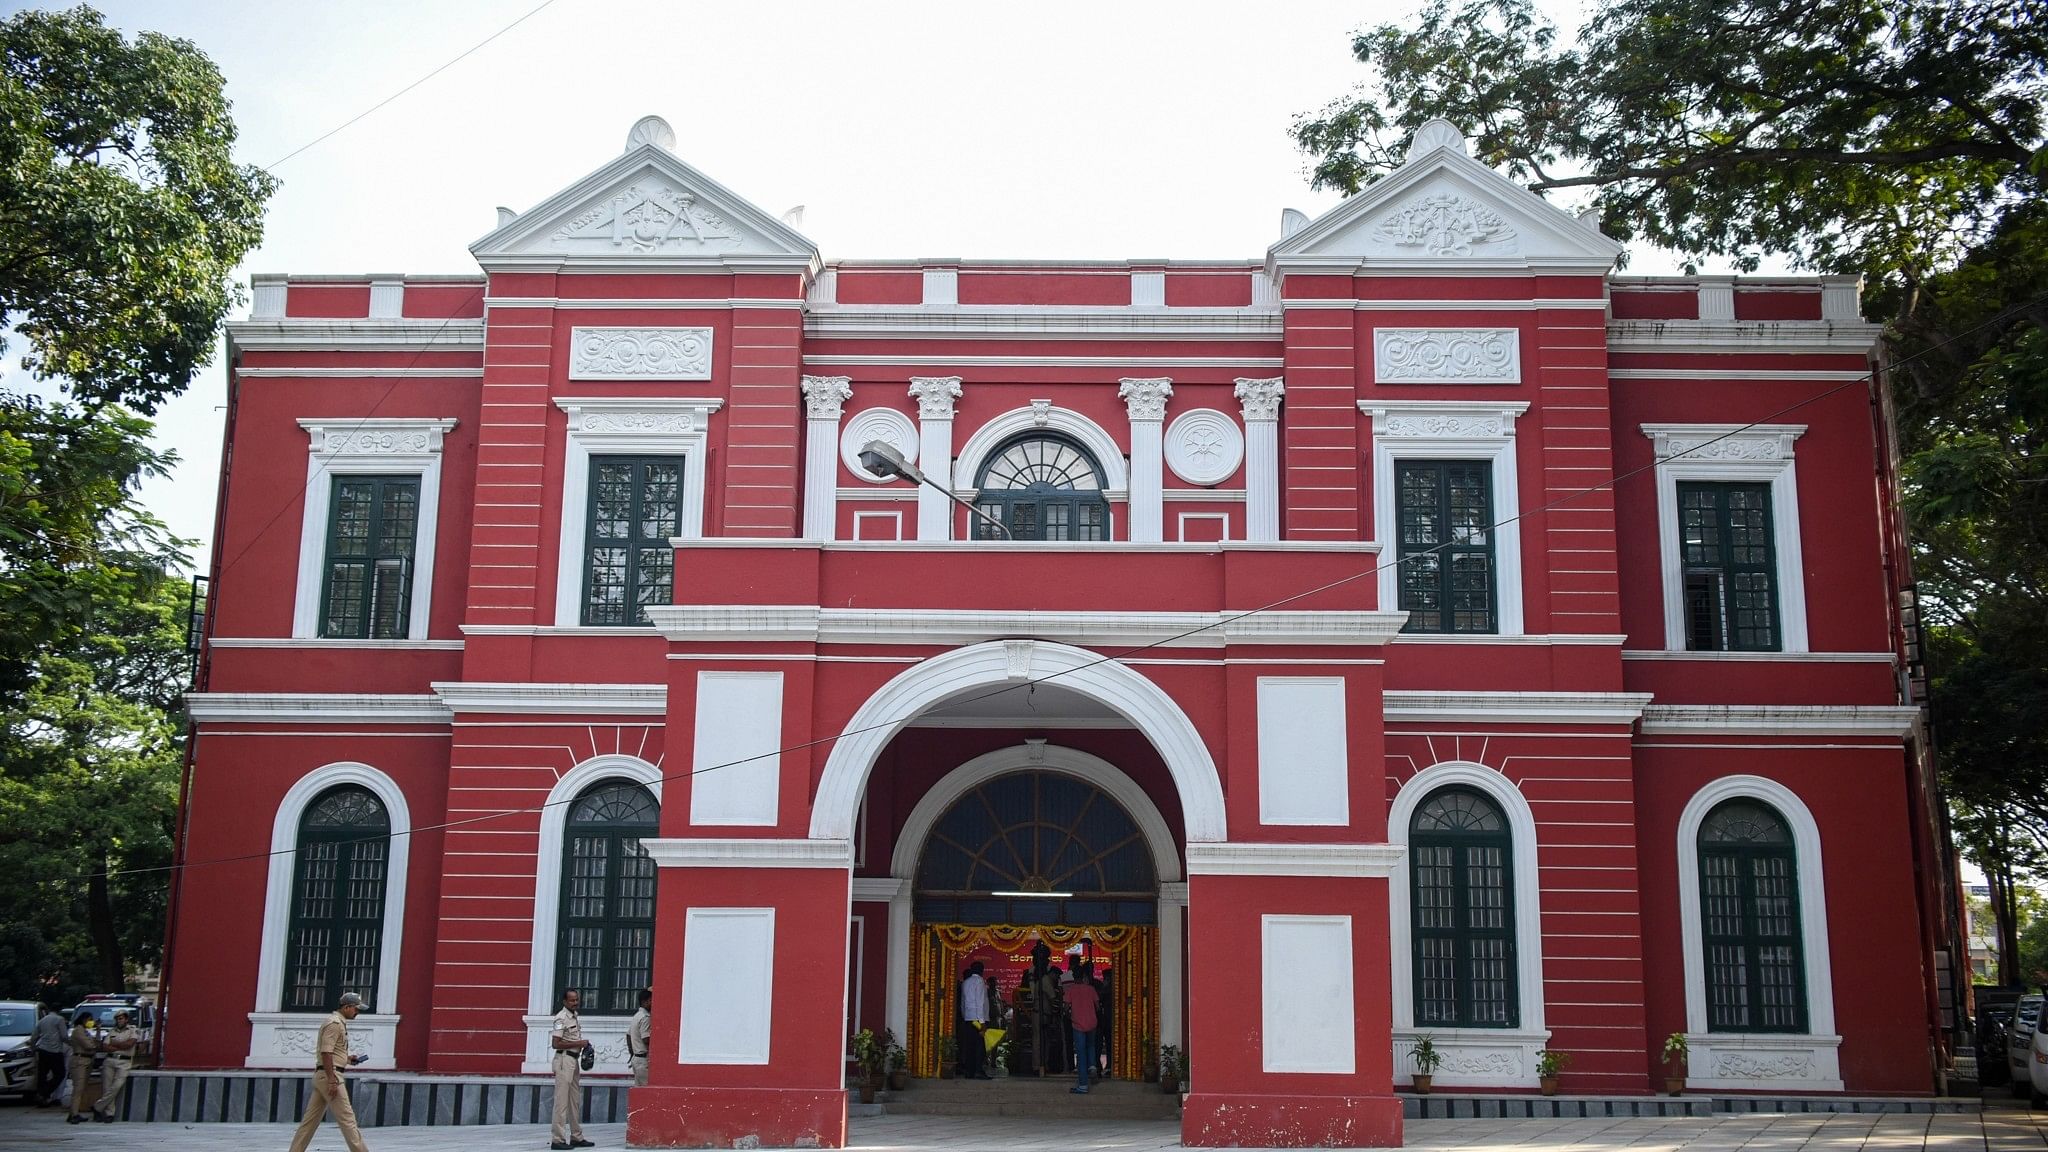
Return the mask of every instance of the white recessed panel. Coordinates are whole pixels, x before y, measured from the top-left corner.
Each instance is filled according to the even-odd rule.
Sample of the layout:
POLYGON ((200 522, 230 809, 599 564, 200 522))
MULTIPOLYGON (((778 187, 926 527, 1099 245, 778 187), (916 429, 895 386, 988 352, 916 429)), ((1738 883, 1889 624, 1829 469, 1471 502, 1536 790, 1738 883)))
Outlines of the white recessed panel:
POLYGON ((1258 786, 1261 824, 1341 826, 1348 824, 1348 763, 1344 680, 1334 677, 1260 677, 1257 684, 1258 786))
POLYGON ((1269 915, 1262 917, 1262 1069, 1269 1073, 1353 1074, 1355 1070, 1354 994, 1351 916, 1303 916, 1269 915))
POLYGON ((774 908, 692 908, 687 911, 678 1058, 681 1064, 765 1065, 769 1062, 773 979, 774 908))
POLYGON ((778 813, 783 677, 781 672, 703 672, 698 673, 693 761, 691 765, 690 820, 691 825, 774 826, 778 813))

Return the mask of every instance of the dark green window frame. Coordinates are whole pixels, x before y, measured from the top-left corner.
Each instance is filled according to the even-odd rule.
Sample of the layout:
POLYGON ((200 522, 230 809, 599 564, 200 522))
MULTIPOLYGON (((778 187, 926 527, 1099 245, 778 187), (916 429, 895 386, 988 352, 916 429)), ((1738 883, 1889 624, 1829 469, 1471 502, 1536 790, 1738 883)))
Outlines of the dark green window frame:
POLYGON ((1686 648, 1695 651, 1778 651, 1782 643, 1778 604, 1775 544, 1769 483, 1678 482, 1677 497, 1684 590, 1686 648))
POLYGON ((1482 460, 1398 460, 1394 472, 1398 557, 1398 607, 1409 614, 1403 632, 1442 634, 1491 634, 1499 631, 1491 461, 1482 460))
POLYGON ((411 609, 412 579, 416 557, 421 477, 416 475, 345 475, 332 478, 321 603, 320 636, 341 639, 408 639, 411 609))
POLYGON ((1700 888, 1701 936, 1709 1032, 1803 1033, 1809 1030, 1796 846, 1782 815, 1761 801, 1740 797, 1718 805, 1702 823, 1697 843, 1700 888))
MULTIPOLYGON (((1031 433, 1008 441, 989 454, 976 479, 975 505, 984 516, 1004 524, 1016 540, 1103 541, 1111 537, 1111 513, 1103 491, 1105 480, 1099 463, 1078 443, 1065 436, 1048 433, 1031 433)), ((1001 539, 999 532, 978 516, 973 521, 974 539, 1001 539)))
POLYGON ((571 806, 565 825, 557 955, 557 985, 579 990, 585 1015, 628 1016, 637 1010, 637 993, 651 984, 656 869, 642 842, 658 834, 659 805, 649 790, 635 782, 612 779, 598 782, 583 792, 571 806))
POLYGON ((582 624, 601 626, 647 625, 646 607, 673 603, 674 538, 680 534, 685 459, 680 456, 631 456, 603 455, 591 457, 587 509, 582 624))
POLYGON ((1520 1022, 1512 834, 1501 808, 1477 790, 1451 786, 1429 795, 1409 823, 1410 920, 1415 1027, 1515 1028, 1520 1022))
POLYGON ((390 849, 390 817, 376 795, 359 785, 341 785, 321 793, 302 813, 298 829, 286 947, 286 970, 282 1009, 289 1012, 331 1012, 345 991, 363 996, 365 1012, 377 1012, 376 995, 384 933, 390 849))

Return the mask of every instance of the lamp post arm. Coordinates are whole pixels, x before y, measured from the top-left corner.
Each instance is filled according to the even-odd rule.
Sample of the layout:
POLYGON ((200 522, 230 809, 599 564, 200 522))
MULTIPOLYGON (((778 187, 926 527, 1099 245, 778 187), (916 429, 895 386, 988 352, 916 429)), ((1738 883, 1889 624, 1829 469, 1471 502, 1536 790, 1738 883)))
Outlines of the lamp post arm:
POLYGON ((945 496, 954 503, 965 509, 974 517, 978 517, 1002 533, 1003 538, 1014 541, 1014 535, 1008 527, 999 520, 988 515, 919 472, 917 479, 945 496))

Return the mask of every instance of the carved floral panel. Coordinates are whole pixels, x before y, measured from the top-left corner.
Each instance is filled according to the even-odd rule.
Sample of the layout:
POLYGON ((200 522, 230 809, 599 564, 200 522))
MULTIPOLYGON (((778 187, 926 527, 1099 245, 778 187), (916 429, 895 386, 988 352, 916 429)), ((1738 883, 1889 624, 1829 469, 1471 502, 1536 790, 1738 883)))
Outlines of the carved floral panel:
POLYGON ((1211 409, 1195 409, 1178 416, 1167 429, 1164 438, 1164 460, 1178 478, 1190 484, 1205 485, 1220 483, 1236 473, 1244 455, 1244 437, 1236 422, 1223 412, 1211 409))
POLYGON ((571 379, 600 380, 707 380, 711 377, 713 329, 696 327, 576 327, 572 333, 571 379))
POLYGON ((1381 384, 1436 383, 1512 384, 1521 382, 1518 330, 1514 329, 1443 329, 1384 328, 1373 331, 1375 379, 1381 384))

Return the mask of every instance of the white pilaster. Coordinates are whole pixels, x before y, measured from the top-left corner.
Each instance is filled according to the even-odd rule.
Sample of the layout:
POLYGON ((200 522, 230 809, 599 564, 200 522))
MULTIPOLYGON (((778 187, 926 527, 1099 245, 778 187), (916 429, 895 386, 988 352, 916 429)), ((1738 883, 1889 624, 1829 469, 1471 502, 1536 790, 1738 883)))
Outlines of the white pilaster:
POLYGON ((885 1005, 887 1026, 899 1037, 908 1037, 909 957, 913 910, 911 885, 904 883, 889 903, 886 954, 886 992, 885 1005))
POLYGON ((911 377, 909 393, 919 404, 920 430, 919 458, 922 470, 931 484, 919 486, 917 538, 921 540, 947 540, 951 538, 953 505, 947 494, 952 490, 952 430, 955 402, 962 394, 961 377, 911 377))
POLYGON ((1185 1047, 1182 1012, 1184 992, 1183 977, 1182 932, 1187 900, 1187 883, 1161 883, 1158 907, 1160 992, 1159 1009, 1160 1031, 1157 1043, 1185 1047))
POLYGON ((1131 425, 1131 463, 1129 501, 1129 539, 1134 542, 1160 542, 1163 538, 1163 423, 1167 402, 1173 391, 1170 378, 1125 378, 1120 381, 1119 397, 1125 401, 1131 425))
POLYGON ((1245 484, 1246 488, 1245 539, 1252 542, 1277 542, 1280 537, 1280 484, 1278 450, 1278 412, 1284 393, 1284 378, 1236 378, 1235 395, 1241 402, 1246 434, 1245 484))
POLYGON ((836 534, 837 441, 844 402, 851 397, 850 378, 846 376, 806 376, 801 381, 807 412, 803 533, 807 539, 832 540, 836 534))

